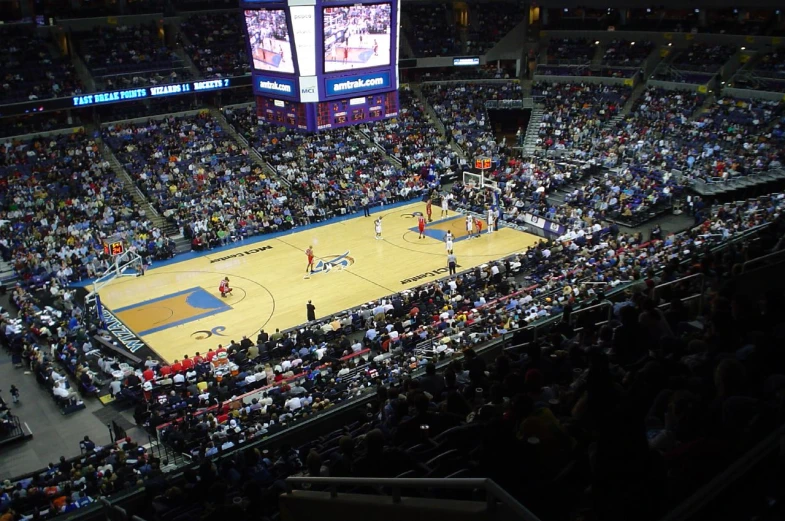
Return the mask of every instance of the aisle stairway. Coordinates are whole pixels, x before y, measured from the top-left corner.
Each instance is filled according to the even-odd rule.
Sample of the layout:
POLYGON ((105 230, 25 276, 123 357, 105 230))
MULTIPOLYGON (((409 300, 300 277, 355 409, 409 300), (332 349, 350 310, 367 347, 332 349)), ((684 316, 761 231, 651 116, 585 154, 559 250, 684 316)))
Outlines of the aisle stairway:
POLYGON ((636 102, 641 96, 644 92, 646 88, 646 81, 640 81, 635 87, 627 100, 622 108, 621 113, 622 119, 628 115, 631 111, 636 102))
MULTIPOLYGON (((449 136, 445 126, 438 116, 433 108, 427 100, 419 85, 414 84, 409 87, 422 104, 425 110, 425 113, 429 120, 440 133, 443 136, 449 136)), ((450 139, 450 148, 461 158, 465 160, 467 159, 465 152, 454 140, 450 139)))
POLYGON ((182 231, 177 228, 174 224, 168 221, 161 215, 144 195, 111 150, 100 137, 96 139, 100 145, 100 150, 103 157, 109 162, 112 169, 119 180, 123 183, 125 191, 132 197, 136 206, 144 210, 145 214, 156 227, 163 231, 164 235, 171 238, 175 241, 177 252, 190 251, 190 243, 187 239, 183 237, 182 231))
POLYGON ((223 129, 239 144, 244 148, 248 150, 250 158, 263 169, 266 174, 273 177, 277 177, 277 173, 273 167, 268 163, 254 147, 252 147, 246 138, 236 131, 233 125, 230 124, 221 110, 214 108, 209 109, 211 114, 220 124, 223 129))
POLYGON ((0 285, 7 287, 14 285, 19 279, 17 273, 15 272, 12 264, 1 259, 0 260, 0 285))
POLYGON ((537 103, 532 110, 524 137, 523 146, 523 155, 531 155, 535 152, 539 135, 539 129, 544 111, 544 109, 537 103))
POLYGON ((375 142, 370 133, 358 125, 354 130, 359 139, 368 146, 372 146, 379 150, 379 152, 383 155, 385 159, 398 168, 402 168, 402 163, 396 158, 388 154, 384 148, 384 147, 375 142))

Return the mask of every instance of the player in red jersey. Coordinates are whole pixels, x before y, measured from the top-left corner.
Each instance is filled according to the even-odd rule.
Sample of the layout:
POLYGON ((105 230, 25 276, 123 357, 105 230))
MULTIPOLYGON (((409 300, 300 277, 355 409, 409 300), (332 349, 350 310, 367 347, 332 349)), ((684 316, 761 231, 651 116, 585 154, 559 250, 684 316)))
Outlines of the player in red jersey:
POLYGON ((306 277, 309 277, 313 270, 314 262, 314 256, 312 246, 310 246, 306 249, 305 253, 307 257, 306 277))
POLYGON ((220 283, 219 287, 219 291, 221 295, 221 297, 225 298, 228 295, 232 293, 232 289, 230 286, 228 277, 225 277, 220 283))
POLYGON ((421 213, 418 217, 418 219, 419 239, 421 239, 425 237, 424 233, 425 227, 425 218, 421 213))
POLYGON ((478 238, 480 237, 482 232, 483 224, 482 220, 478 218, 479 219, 475 219, 476 228, 477 232, 475 237, 478 238))
POLYGON ((428 218, 428 222, 432 222, 432 201, 430 198, 427 200, 426 207, 426 213, 428 218))

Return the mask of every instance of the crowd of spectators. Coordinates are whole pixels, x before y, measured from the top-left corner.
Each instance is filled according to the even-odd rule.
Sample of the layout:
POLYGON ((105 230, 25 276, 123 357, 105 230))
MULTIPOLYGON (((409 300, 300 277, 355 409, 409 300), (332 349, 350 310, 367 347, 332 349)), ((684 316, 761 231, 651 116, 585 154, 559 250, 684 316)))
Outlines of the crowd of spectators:
POLYGON ((721 45, 713 45, 698 43, 693 43, 688 48, 676 53, 672 60, 673 66, 681 71, 687 71, 711 73, 716 73, 727 61, 732 56, 735 51, 733 47, 721 45))
POLYGON ((774 79, 785 80, 785 60, 783 56, 785 49, 779 48, 771 52, 764 54, 755 65, 753 70, 757 75, 774 79))
POLYGON ((631 93, 631 87, 619 85, 587 84, 536 82, 532 88, 532 94, 544 104, 544 110, 538 134, 541 146, 547 149, 570 149, 590 140, 599 134, 607 123, 620 112, 631 93))
POLYGON ((58 97, 64 97, 82 93, 83 86, 75 69, 68 58, 54 54, 56 47, 33 33, 33 29, 13 27, 0 30, 0 35, 7 43, 0 52, 0 102, 6 104, 58 97))
POLYGON ((63 457, 56 463, 50 463, 46 468, 14 481, 6 479, 2 484, 3 489, 0 493, 0 512, 3 518, 14 519, 48 519, 61 514, 72 514, 78 510, 88 508, 101 497, 144 485, 152 488, 166 483, 161 467, 161 460, 152 453, 126 438, 107 446, 98 446, 86 436, 80 444, 84 451, 80 456, 69 459, 63 457))
MULTIPOLYGON (((453 185, 453 202, 456 207, 482 215, 487 215, 487 210, 498 204, 498 218, 509 224, 525 226, 527 214, 548 219, 552 222, 571 227, 574 223, 571 219, 576 216, 581 217, 582 213, 563 205, 548 204, 547 195, 569 183, 573 183, 596 172, 596 168, 590 162, 570 161, 556 161, 539 157, 536 161, 524 161, 516 159, 508 159, 506 163, 485 175, 497 183, 498 191, 496 195, 486 190, 458 182, 453 185)), ((595 214, 594 209, 587 209, 586 214, 587 222, 604 219, 605 215, 595 214)))
MULTIPOLYGON (((730 277, 740 262, 773 248, 782 232, 782 199, 766 197, 701 213, 699 228, 649 241, 608 228, 579 233, 535 246, 518 256, 448 281, 434 283, 288 333, 261 333, 255 344, 248 339, 163 368, 149 359, 133 381, 158 398, 138 410, 139 418, 152 428, 160 428, 165 442, 198 458, 225 457, 199 471, 203 479, 222 481, 252 501, 246 508, 267 512, 275 508, 276 480, 302 472, 315 476, 412 476, 483 475, 496 480, 536 512, 588 507, 599 514, 642 515, 641 494, 657 513, 684 498, 766 433, 775 418, 765 412, 769 397, 782 387, 782 378, 768 380, 770 369, 760 374, 758 390, 747 371, 776 366, 761 336, 749 335, 760 328, 767 332, 775 324, 757 319, 756 308, 730 307, 745 300, 726 285, 716 285, 718 296, 696 326, 695 313, 679 301, 695 288, 685 282, 657 292, 655 286, 698 272, 715 284, 730 277), (364 398, 374 389, 368 417, 295 449, 286 443, 267 453, 241 447, 272 435, 351 398, 364 398), (515 347, 489 366, 474 353, 476 344, 520 326, 563 314, 553 333, 533 343, 524 331, 513 336, 515 347), (626 288, 617 298, 610 323, 598 329, 591 321, 569 318, 576 307, 602 301, 612 288, 626 288), (566 472, 581 484, 560 502, 537 500, 548 488, 531 489, 566 472), (772 223, 769 234, 754 246, 734 246, 718 256, 709 249, 764 223, 772 223), (618 478, 594 467, 614 464, 627 481, 635 475, 636 501, 605 494, 608 487, 619 487, 618 478), (511 456, 531 470, 525 484, 507 463, 511 456), (235 364, 218 383, 211 377, 211 365, 235 364), (439 377, 433 364, 460 354, 439 377), (588 446, 603 447, 608 446, 590 466, 588 446), (511 275, 519 271, 530 285, 522 290, 511 275), (689 415, 675 405, 677 397, 690 400, 689 415), (354 325, 365 334, 354 343, 348 338, 354 325), (708 467, 701 455, 710 448, 716 459, 708 467), (430 335, 440 339, 425 350, 417 350, 430 335), (652 489, 638 485, 656 478, 663 486, 652 489), (738 414, 711 415, 718 407, 738 414), (480 430, 494 433, 486 437, 473 435, 480 430), (407 378, 415 370, 424 377, 407 378), (706 386, 695 380, 707 375, 706 386), (733 400, 746 395, 758 400, 733 400), (459 451, 437 458, 454 447, 459 451)), ((169 513, 192 507, 181 495, 162 505, 169 513)), ((768 307, 780 300, 767 295, 768 307)), ((195 474, 186 479, 198 488, 195 474)))
POLYGON ((677 91, 654 87, 647 87, 645 91, 639 96, 631 110, 632 119, 650 124, 657 122, 667 122, 674 120, 680 123, 686 123, 705 102, 706 95, 692 90, 677 91))
POLYGON ((101 154, 94 138, 82 131, 21 141, 8 141, 1 146, 0 180, 2 184, 0 237, 3 241, 3 259, 13 264, 23 281, 38 286, 54 278, 63 285, 101 274, 107 265, 103 251, 103 239, 119 233, 131 245, 143 252, 157 252, 156 241, 161 240, 160 234, 136 205, 101 154))
POLYGON ((500 79, 511 80, 515 75, 515 70, 514 66, 505 66, 497 67, 496 64, 487 64, 487 65, 475 67, 454 67, 439 69, 427 69, 424 73, 414 69, 405 69, 401 71, 405 76, 402 81, 412 82, 449 81, 483 80, 500 79))
POLYGON ((622 39, 615 39, 605 45, 605 51, 602 60, 602 64, 615 67, 640 67, 652 52, 655 46, 653 42, 648 40, 636 41, 630 41, 622 39))
POLYGON ((407 3, 402 5, 403 16, 407 18, 411 26, 407 32, 407 39, 416 57, 451 56, 464 54, 457 28, 452 18, 452 7, 445 3, 407 3))
POLYGON ((423 93, 444 125, 447 133, 471 157, 481 155, 493 156, 498 153, 499 147, 493 132, 485 103, 492 100, 518 100, 523 98, 521 86, 516 82, 491 83, 475 82, 471 83, 430 84, 422 86, 423 93))
POLYGON ((46 132, 80 126, 82 122, 79 116, 68 111, 57 111, 40 114, 28 114, 19 116, 4 118, 0 124, 0 138, 3 138, 38 133, 46 132))
POLYGON ((753 64, 751 70, 743 70, 733 77, 733 87, 742 88, 779 92, 785 92, 785 65, 782 59, 783 54, 782 49, 776 49, 773 51, 765 54, 753 64))
POLYGON ((639 73, 639 69, 627 67, 594 66, 584 65, 553 65, 539 64, 536 68, 534 74, 538 75, 553 76, 585 76, 590 77, 594 76, 620 78, 632 78, 639 73))
POLYGON ((97 84, 100 88, 108 90, 119 89, 126 89, 135 87, 152 86, 188 81, 193 78, 191 71, 180 62, 173 65, 174 70, 167 69, 155 71, 124 73, 111 76, 96 77, 97 84))
POLYGON ((688 178, 705 180, 750 175, 760 171, 781 167, 783 158, 782 152, 771 132, 761 128, 761 122, 775 120, 782 110, 782 102, 738 99, 726 97, 704 107, 704 96, 679 90, 676 94, 650 88, 636 103, 633 115, 615 125, 603 128, 596 134, 587 134, 591 141, 582 140, 582 145, 569 151, 573 156, 587 159, 591 157, 609 166, 619 166, 623 161, 656 170, 678 170, 688 178))
POLYGON ((429 120, 422 104, 410 89, 402 88, 399 92, 400 109, 397 118, 375 122, 368 126, 368 130, 375 143, 383 147, 387 155, 400 161, 404 171, 416 172, 423 178, 453 175, 460 166, 460 159, 450 147, 447 140, 429 120))
POLYGON ((561 39, 554 39, 549 42, 547 50, 548 56, 548 64, 558 65, 559 64, 585 64, 591 62, 596 48, 595 43, 588 39, 584 38, 565 38, 561 39))
POLYGON ((287 203, 290 191, 278 181, 264 175, 262 168, 249 157, 247 150, 243 150, 209 112, 203 111, 197 114, 186 116, 168 116, 141 123, 116 123, 106 126, 103 131, 105 139, 141 189, 164 217, 173 222, 192 243, 192 247, 197 250, 225 245, 242 237, 288 229, 298 224, 287 203))
POLYGON ((483 55, 489 50, 523 20, 524 14, 517 4, 506 2, 490 2, 488 3, 476 4, 475 8, 470 10, 469 15, 470 20, 465 52, 470 55, 483 55))
POLYGON ((158 27, 152 22, 147 24, 133 25, 100 26, 86 31, 73 34, 76 47, 94 78, 98 81, 108 82, 113 86, 142 84, 159 76, 161 81, 171 80, 174 72, 178 78, 186 74, 186 69, 181 59, 164 42, 158 27))
MULTIPOLYGON (((401 169, 387 161, 380 149, 372 143, 367 143, 351 128, 323 131, 315 134, 293 133, 284 128, 259 121, 254 106, 226 111, 227 119, 246 136, 252 145, 275 170, 278 176, 290 186, 293 196, 288 205, 303 224, 320 221, 331 217, 356 213, 367 207, 410 199, 424 195, 430 184, 439 182, 435 177, 420 177, 414 169, 401 169)), ((429 169, 428 176, 434 175, 429 169)))
POLYGON ((48 393, 64 416, 85 408, 81 396, 94 395, 97 391, 93 378, 94 374, 85 354, 93 349, 81 324, 82 310, 75 301, 74 291, 54 281, 41 291, 28 290, 19 283, 11 289, 9 299, 16 312, 15 316, 4 314, 0 317, 0 343, 10 354, 13 367, 33 375, 40 385, 48 393))
MULTIPOLYGON (((781 225, 782 200, 774 198, 723 206, 710 213, 701 208, 696 216, 700 229, 647 242, 638 234, 622 234, 605 222, 606 209, 590 203, 630 190, 654 188, 650 177, 628 171, 590 181, 568 210, 547 208, 536 194, 541 185, 561 180, 553 164, 541 169, 512 164, 499 178, 506 206, 531 208, 557 219, 560 214, 572 225, 570 234, 553 242, 544 242, 510 258, 366 306, 292 332, 262 333, 255 343, 245 338, 194 359, 185 358, 166 365, 146 362, 116 387, 122 397, 141 400, 137 419, 153 429, 175 419, 165 430, 166 442, 197 457, 212 457, 275 433, 348 399, 378 391, 372 418, 341 432, 350 439, 319 439, 296 451, 281 447, 275 464, 261 453, 201 471, 205 480, 227 480, 240 487, 244 473, 256 469, 248 487, 270 487, 273 480, 304 470, 317 475, 395 476, 406 471, 434 477, 460 470, 491 476, 535 504, 540 504, 496 462, 495 450, 516 454, 535 469, 528 485, 559 474, 573 461, 588 458, 578 447, 605 442, 579 426, 607 422, 635 437, 653 430, 648 451, 634 451, 616 436, 622 451, 646 462, 707 428, 678 428, 662 419, 674 396, 685 389, 672 389, 674 379, 685 372, 664 362, 678 352, 686 370, 713 374, 712 355, 737 349, 740 335, 725 338, 729 325, 708 319, 709 330, 719 328, 715 337, 695 339, 684 308, 674 303, 669 316, 655 310, 663 298, 650 290, 657 282, 671 281, 696 269, 709 275, 729 273, 748 252, 735 248, 721 258, 705 253, 712 247, 766 221, 781 225), (603 298, 603 289, 628 284, 631 288, 608 330, 589 330, 576 337, 567 321, 559 333, 480 370, 482 363, 469 349, 463 362, 454 361, 442 380, 429 365, 525 324, 533 324, 603 298), (445 452, 444 442, 456 443, 457 433, 506 421, 510 436, 497 439, 504 430, 499 423, 492 440, 473 437, 471 447, 483 449, 470 458, 447 457, 435 462, 405 450, 423 442, 445 452), (607 390, 610 378, 614 392, 601 394, 611 413, 629 402, 642 412, 633 430, 628 416, 595 411, 589 404, 596 388, 607 390), (260 391, 239 406, 216 405, 250 390, 260 391), (641 386, 659 374, 660 387, 643 387, 650 401, 639 402, 641 386), (542 414, 557 418, 559 430, 542 428, 542 414), (421 381, 407 378, 413 371, 427 373, 421 381), (521 370, 524 377, 517 385, 512 377, 521 370), (520 398, 516 385, 527 391, 520 398), (641 337, 652 345, 640 346, 641 337)), ((312 136, 293 135, 256 122, 253 109, 228 111, 227 116, 280 172, 304 183, 303 191, 317 189, 306 172, 315 158, 336 167, 316 182, 337 183, 336 193, 355 190, 355 168, 343 168, 345 158, 383 170, 360 181, 393 180, 396 174, 349 131, 339 130, 312 136)), ((210 165, 238 154, 226 141, 226 134, 208 114, 135 125, 111 125, 104 136, 129 164, 156 170, 155 183, 191 162, 210 165)), ((708 129, 745 133, 762 120, 771 121, 776 105, 723 100, 697 123, 708 129)), ((146 474, 158 469, 154 461, 130 463, 115 450, 125 464, 116 480, 90 472, 104 495, 148 480, 146 474)), ((733 376, 719 378, 717 385, 739 394, 739 363, 746 371, 759 366, 762 344, 756 341, 733 368, 720 370, 733 376)), ((603 491, 615 484, 607 474, 591 471, 592 498, 599 513, 619 508, 618 497, 606 497, 603 491)), ((672 118, 653 117, 649 106, 663 95, 651 90, 637 109, 645 120, 681 119, 697 101, 688 97, 672 118)), ((729 436, 740 430, 723 415, 709 425, 713 436, 729 436)), ((695 472, 668 478, 669 493, 681 497, 693 488, 683 488, 695 472)), ((156 499, 162 511, 185 505, 184 496, 172 493, 156 499)), ((62 363, 79 356, 73 343, 65 342, 52 355, 62 363)), ((456 185, 457 203, 483 206, 482 202, 456 185)), ((700 407, 711 392, 693 388, 693 407, 700 407)), ((765 401, 767 391, 750 389, 748 394, 765 401)), ((660 466, 641 466, 648 478, 660 466)), ((635 501, 623 501, 623 509, 635 509, 635 501)), ((742 414, 750 419, 749 405, 741 404, 742 414)), ((255 501, 261 502, 274 494, 260 493, 255 501)), ((564 91, 574 97, 589 96, 579 91, 564 91)), ((599 462, 616 461, 605 454, 599 462)), ((21 510, 44 506, 23 504, 21 510)))
POLYGON ((250 73, 250 62, 248 57, 241 23, 237 13, 213 13, 209 14, 196 14, 185 19, 180 27, 191 44, 184 47, 204 78, 242 76, 250 73))

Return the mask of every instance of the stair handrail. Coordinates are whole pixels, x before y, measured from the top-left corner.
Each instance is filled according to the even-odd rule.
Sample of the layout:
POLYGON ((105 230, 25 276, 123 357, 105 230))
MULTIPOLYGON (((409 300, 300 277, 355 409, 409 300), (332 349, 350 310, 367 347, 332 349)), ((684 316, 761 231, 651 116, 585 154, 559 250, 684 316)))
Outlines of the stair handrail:
POLYGON ((108 158, 110 164, 118 169, 118 174, 125 177, 123 180, 123 185, 130 191, 135 191, 138 196, 145 202, 147 209, 151 211, 154 216, 160 217, 160 214, 150 200, 141 190, 137 184, 127 171, 126 171, 124 166, 103 139, 100 139, 102 155, 106 158, 108 158))

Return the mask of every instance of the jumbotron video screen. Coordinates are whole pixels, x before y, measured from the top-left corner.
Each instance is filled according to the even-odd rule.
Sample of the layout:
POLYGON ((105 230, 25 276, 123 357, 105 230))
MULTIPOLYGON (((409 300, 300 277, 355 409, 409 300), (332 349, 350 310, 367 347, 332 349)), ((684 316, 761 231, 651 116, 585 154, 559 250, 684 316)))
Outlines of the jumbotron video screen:
POLYGON ((252 59, 252 65, 255 70, 287 73, 294 74, 295 70, 289 31, 286 21, 286 12, 282 9, 261 9, 243 11, 249 40, 252 59))
POLYGON ((294 129, 315 131, 357 124, 396 116, 398 112, 398 74, 399 0, 393 0, 350 3, 345 0, 241 0, 242 19, 251 58, 253 86, 260 118, 294 129))
POLYGON ((324 68, 324 73, 390 65, 392 7, 390 3, 379 4, 324 7, 323 12, 324 68))

